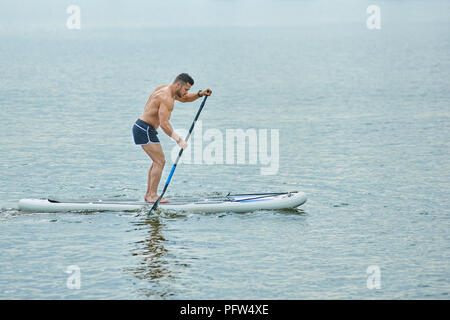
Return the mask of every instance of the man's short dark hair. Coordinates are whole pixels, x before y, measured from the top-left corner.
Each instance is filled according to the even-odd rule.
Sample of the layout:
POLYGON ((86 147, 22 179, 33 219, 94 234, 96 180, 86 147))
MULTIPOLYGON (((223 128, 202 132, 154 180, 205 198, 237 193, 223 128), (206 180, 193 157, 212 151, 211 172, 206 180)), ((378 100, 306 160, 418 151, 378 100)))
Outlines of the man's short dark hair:
POLYGON ((188 83, 192 86, 194 85, 194 81, 193 78, 186 73, 180 73, 175 79, 173 83, 181 82, 182 85, 186 85, 184 84, 188 83))

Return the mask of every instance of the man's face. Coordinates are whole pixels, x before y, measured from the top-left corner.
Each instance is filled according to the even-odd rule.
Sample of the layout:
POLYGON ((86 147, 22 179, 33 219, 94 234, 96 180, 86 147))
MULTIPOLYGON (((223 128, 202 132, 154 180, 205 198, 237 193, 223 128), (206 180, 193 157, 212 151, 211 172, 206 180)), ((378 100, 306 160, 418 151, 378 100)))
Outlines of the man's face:
POLYGON ((176 93, 179 98, 183 98, 186 94, 187 96, 189 89, 190 91, 191 85, 188 83, 187 83, 183 85, 180 83, 178 83, 179 87, 179 88, 176 92, 176 93))

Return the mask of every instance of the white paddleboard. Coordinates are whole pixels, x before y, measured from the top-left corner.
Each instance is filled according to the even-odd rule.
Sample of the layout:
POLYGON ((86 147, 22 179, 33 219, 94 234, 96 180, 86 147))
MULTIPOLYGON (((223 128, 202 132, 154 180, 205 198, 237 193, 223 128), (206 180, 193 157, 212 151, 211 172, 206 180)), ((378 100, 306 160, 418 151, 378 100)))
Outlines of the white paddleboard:
MULTIPOLYGON (((279 193, 243 194, 229 194, 225 196, 210 197, 204 198, 180 198, 174 199, 166 198, 170 201, 169 203, 159 204, 158 208, 164 210, 170 210, 194 212, 224 212, 228 211, 237 212, 246 212, 266 209, 271 210, 295 208, 305 203, 307 199, 305 193, 294 191, 295 192, 279 193)), ((59 212, 82 211, 130 211, 139 210, 152 204, 141 201, 119 200, 65 200, 43 199, 21 199, 18 204, 19 209, 24 211, 39 212, 59 212)))

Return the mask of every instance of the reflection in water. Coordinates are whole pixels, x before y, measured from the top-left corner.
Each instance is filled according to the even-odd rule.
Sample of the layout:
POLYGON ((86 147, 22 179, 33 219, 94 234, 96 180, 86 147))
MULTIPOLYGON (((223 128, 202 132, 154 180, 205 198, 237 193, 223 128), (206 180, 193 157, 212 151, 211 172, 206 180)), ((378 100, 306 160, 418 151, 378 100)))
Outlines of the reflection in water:
POLYGON ((144 296, 151 298, 165 298, 173 295, 173 291, 169 286, 173 279, 171 272, 167 267, 167 260, 168 250, 163 246, 166 239, 162 236, 161 232, 164 226, 158 214, 134 223, 137 226, 144 228, 148 231, 148 236, 143 240, 135 242, 137 246, 132 255, 140 258, 139 264, 132 268, 126 270, 140 280, 137 291, 144 296))
MULTIPOLYGON (((163 235, 167 230, 166 223, 172 219, 187 218, 184 214, 176 213, 160 212, 149 217, 141 217, 142 219, 133 222, 133 233, 140 234, 139 240, 133 242, 133 249, 131 253, 136 259, 135 265, 127 269, 128 273, 138 280, 135 284, 136 291, 140 297, 155 299, 168 299, 184 295, 186 294, 186 288, 180 289, 184 286, 179 284, 180 276, 186 268, 191 268, 189 260, 195 260, 205 258, 201 253, 193 254, 191 250, 189 255, 184 257, 182 263, 177 259, 180 252, 176 253, 175 246, 169 253, 168 246, 174 243, 169 244, 167 239, 163 235)), ((264 216, 272 214, 296 217, 300 218, 296 225, 305 221, 307 213, 301 209, 297 208, 295 209, 289 209, 273 211, 269 210, 263 210, 254 212, 240 213, 227 212, 219 213, 200 213, 196 215, 198 218, 212 216, 221 219, 230 215, 238 219, 247 217, 264 216)), ((213 246, 218 245, 213 240, 209 246, 213 246)), ((226 257, 221 258, 219 253, 215 258, 222 259, 226 259, 226 257)), ((224 230, 225 236, 230 232, 224 230)), ((185 250, 184 245, 180 250, 185 250)), ((220 235, 216 240, 222 238, 220 235)), ((202 241, 197 239, 193 241, 202 241)), ((201 283, 200 279, 196 280, 201 283)))

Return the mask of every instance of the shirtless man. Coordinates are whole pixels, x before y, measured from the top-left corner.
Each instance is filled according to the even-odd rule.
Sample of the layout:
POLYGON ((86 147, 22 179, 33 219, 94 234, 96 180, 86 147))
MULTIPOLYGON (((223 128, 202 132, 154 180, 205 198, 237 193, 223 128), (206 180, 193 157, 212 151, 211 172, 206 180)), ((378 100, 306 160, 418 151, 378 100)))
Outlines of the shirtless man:
MULTIPOLYGON (((157 201, 158 197, 157 190, 165 163, 165 158, 156 131, 159 127, 183 149, 187 148, 187 143, 177 135, 170 124, 169 120, 174 107, 174 101, 187 102, 192 102, 205 95, 210 96, 212 92, 210 89, 201 90, 196 93, 187 93, 195 82, 187 73, 179 74, 171 85, 161 85, 156 88, 150 96, 146 104, 144 111, 139 119, 133 124, 133 135, 135 144, 140 145, 147 154, 153 161, 148 174, 148 186, 145 198, 146 202, 153 203, 157 201)), ((164 198, 159 202, 166 203, 169 202, 164 198)))

